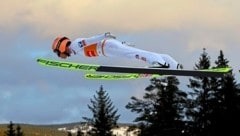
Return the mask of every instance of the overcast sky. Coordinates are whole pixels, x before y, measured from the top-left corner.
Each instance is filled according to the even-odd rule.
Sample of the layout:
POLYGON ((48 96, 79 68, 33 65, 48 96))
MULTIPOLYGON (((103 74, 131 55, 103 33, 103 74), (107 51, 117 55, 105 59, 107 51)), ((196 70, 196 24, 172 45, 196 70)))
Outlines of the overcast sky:
MULTIPOLYGON (((42 124, 74 122, 81 121, 84 116, 91 117, 91 113, 87 106, 102 84, 109 95, 118 112, 121 116, 119 122, 132 122, 137 115, 124 108, 129 101, 131 96, 136 96, 140 98, 144 93, 144 89, 150 84, 149 79, 144 79, 121 81, 107 81, 87 80, 83 78, 84 73, 44 67, 36 64, 36 58, 41 57, 59 60, 52 52, 51 45, 54 38, 62 34, 72 39, 80 37, 87 37, 107 32, 110 32, 117 36, 118 40, 133 43, 138 48, 159 53, 165 53, 170 55, 178 61, 183 64, 185 69, 193 69, 194 65, 198 60, 203 48, 206 48, 208 53, 211 58, 212 66, 218 55, 220 50, 223 50, 225 56, 229 61, 234 70, 237 81, 239 80, 239 73, 240 27, 240 0, 153 0, 149 1, 143 0, 46 0, 9 0, 0 3, 0 39, 1 43, 0 64, 0 123, 8 123, 10 120, 14 122, 42 124)), ((121 65, 146 66, 147 64, 130 60, 122 59, 100 58, 84 58, 80 56, 74 56, 68 61, 109 65, 121 65)), ((180 88, 186 88, 186 83, 182 83, 180 88)), ((188 78, 180 78, 184 80, 188 80, 188 78)))

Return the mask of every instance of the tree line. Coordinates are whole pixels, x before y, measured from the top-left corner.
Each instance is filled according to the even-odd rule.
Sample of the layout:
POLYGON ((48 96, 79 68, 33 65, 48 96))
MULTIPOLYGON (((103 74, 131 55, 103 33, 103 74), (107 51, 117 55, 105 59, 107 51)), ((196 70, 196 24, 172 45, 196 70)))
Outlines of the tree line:
MULTIPOLYGON (((187 84, 188 90, 182 90, 179 88, 180 82, 176 76, 169 76, 158 78, 154 78, 150 79, 150 84, 145 89, 143 98, 139 98, 132 96, 130 101, 126 106, 127 109, 137 114, 137 116, 134 120, 140 130, 137 135, 142 136, 204 136, 227 135, 240 135, 240 88, 234 77, 234 73, 230 73, 222 77, 193 77, 189 78, 189 83, 187 84)), ((120 116, 117 112, 118 111, 113 104, 107 92, 105 92, 102 85, 90 101, 91 103, 88 107, 92 113, 92 117, 84 117, 82 118, 94 127, 88 132, 88 135, 95 136, 112 136, 113 134, 111 130, 117 126, 117 122, 120 116)), ((214 66, 211 66, 211 62, 210 57, 204 48, 203 51, 200 55, 199 60, 194 67, 197 71, 198 69, 219 68, 230 67, 228 59, 224 55, 223 51, 221 49, 218 57, 214 62, 214 66)), ((79 136, 84 134, 79 131, 78 134, 79 136)))

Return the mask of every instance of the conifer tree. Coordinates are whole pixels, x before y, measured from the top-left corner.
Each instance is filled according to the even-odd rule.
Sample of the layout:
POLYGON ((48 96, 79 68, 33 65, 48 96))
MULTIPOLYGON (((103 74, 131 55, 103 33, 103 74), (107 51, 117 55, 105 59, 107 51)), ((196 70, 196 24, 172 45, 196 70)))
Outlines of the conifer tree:
POLYGON ((16 136, 24 136, 22 129, 21 129, 20 125, 17 125, 16 132, 16 136))
MULTIPOLYGON (((214 122, 214 126, 211 132, 211 135, 224 135, 222 134, 229 135, 239 135, 240 125, 240 90, 238 87, 233 74, 229 74, 221 78, 220 77, 217 81, 217 85, 218 85, 215 97, 216 99, 216 104, 213 108, 214 113, 213 116, 214 122)), ((225 58, 222 50, 220 50, 220 53, 217 60, 215 61, 216 67, 220 68, 229 67, 228 63, 230 62, 225 58)))
POLYGON ((169 135, 182 135, 182 131, 184 127, 182 123, 183 114, 183 110, 186 100, 187 94, 182 91, 178 89, 179 82, 177 78, 173 76, 169 76, 169 77, 161 79, 157 79, 155 78, 151 79, 151 84, 146 88, 146 92, 143 97, 143 99, 139 99, 133 96, 131 99, 132 101, 127 104, 126 107, 128 109, 139 114, 139 116, 133 121, 137 122, 140 126, 141 131, 140 136, 147 136, 152 135, 150 136, 169 135))
POLYGON ((7 127, 8 127, 8 130, 5 131, 5 135, 8 136, 16 136, 15 129, 14 130, 14 125, 11 120, 10 123, 7 127))
MULTIPOLYGON (((213 89, 212 91, 213 86, 211 78, 207 77, 194 77, 189 79, 190 84, 187 86, 193 90, 193 91, 189 93, 192 97, 190 100, 187 111, 187 116, 189 120, 192 120, 192 123, 187 125, 190 126, 190 130, 188 130, 189 134, 200 136, 203 135, 207 135, 208 131, 208 130, 211 126, 211 122, 212 123, 209 119, 211 115, 212 109, 211 105, 208 103, 210 102, 213 95, 212 94, 213 89)), ((210 68, 211 63, 210 62, 210 57, 206 51, 205 47, 202 54, 200 55, 199 62, 195 64, 195 68, 193 69, 206 69, 210 68)))
POLYGON ((120 115, 117 115, 117 110, 113 105, 110 98, 106 92, 106 91, 103 90, 103 86, 101 86, 99 91, 95 92, 97 93, 97 96, 94 95, 94 98, 90 100, 92 104, 93 105, 88 105, 88 107, 91 111, 93 113, 93 117, 91 118, 83 117, 83 119, 87 120, 89 123, 93 125, 92 134, 92 135, 101 136, 111 136, 112 134, 111 128, 117 127, 117 120, 119 119, 120 115))

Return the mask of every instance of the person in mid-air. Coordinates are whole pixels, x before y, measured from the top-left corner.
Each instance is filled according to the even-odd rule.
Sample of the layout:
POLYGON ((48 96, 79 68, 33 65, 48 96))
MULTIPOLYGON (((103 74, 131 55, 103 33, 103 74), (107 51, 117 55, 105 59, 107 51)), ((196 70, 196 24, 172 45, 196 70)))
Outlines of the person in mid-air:
POLYGON ((125 42, 121 42, 115 39, 117 38, 109 32, 102 34, 86 38, 78 38, 73 41, 70 41, 70 39, 66 37, 57 37, 54 41, 52 45, 53 52, 57 54, 59 57, 64 59, 71 56, 72 55, 77 55, 79 54, 88 57, 93 57, 104 56, 111 57, 126 58, 140 60, 148 63, 153 67, 163 68, 178 69, 182 69, 182 65, 180 64, 170 56, 166 54, 160 54, 135 48, 127 45, 125 42))

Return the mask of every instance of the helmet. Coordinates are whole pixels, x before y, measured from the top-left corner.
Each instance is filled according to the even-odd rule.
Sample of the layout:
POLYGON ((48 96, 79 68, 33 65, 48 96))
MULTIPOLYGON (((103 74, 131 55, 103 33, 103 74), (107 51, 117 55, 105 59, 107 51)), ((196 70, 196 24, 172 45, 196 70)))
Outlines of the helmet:
POLYGON ((52 45, 53 52, 57 53, 59 55, 61 53, 66 53, 67 47, 71 44, 71 40, 70 42, 69 38, 65 37, 57 37, 54 41, 52 45))

